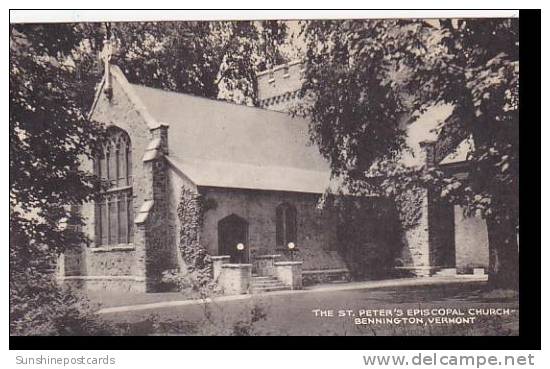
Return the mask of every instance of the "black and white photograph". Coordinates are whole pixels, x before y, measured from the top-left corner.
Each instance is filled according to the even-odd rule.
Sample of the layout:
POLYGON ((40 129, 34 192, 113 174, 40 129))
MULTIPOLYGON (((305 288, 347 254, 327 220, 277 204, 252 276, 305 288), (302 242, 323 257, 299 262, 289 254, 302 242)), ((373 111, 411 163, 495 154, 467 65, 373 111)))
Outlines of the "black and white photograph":
POLYGON ((496 16, 480 14, 476 17, 291 18, 205 19, 114 21, 109 18, 75 22, 11 22, 9 28, 9 336, 518 336, 520 318, 519 133, 520 45, 518 12, 496 16))

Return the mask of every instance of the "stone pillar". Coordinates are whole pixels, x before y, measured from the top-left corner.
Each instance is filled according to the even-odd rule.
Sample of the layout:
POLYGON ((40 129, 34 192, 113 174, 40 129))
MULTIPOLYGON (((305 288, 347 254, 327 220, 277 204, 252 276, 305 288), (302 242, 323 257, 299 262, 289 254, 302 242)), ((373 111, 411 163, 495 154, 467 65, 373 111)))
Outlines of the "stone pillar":
POLYGON ((418 206, 420 206, 420 216, 416 224, 410 226, 403 232, 403 248, 401 254, 402 265, 399 269, 407 271, 414 276, 419 277, 429 276, 431 274, 430 257, 430 244, 428 216, 429 207, 428 206, 428 191, 423 189, 419 195, 420 199, 418 206))
POLYGON ((163 271, 174 267, 172 244, 173 237, 169 234, 168 221, 168 181, 167 164, 164 156, 168 154, 168 125, 164 124, 150 130, 151 139, 142 159, 144 169, 142 179, 148 188, 143 206, 148 203, 152 203, 147 212, 141 210, 136 219, 136 224, 143 227, 145 251, 145 271, 147 287, 147 291, 154 292, 161 287, 162 275, 163 271), (146 216, 140 216, 146 212, 146 216))
POLYGON ((218 282, 226 295, 244 294, 248 293, 252 274, 251 275, 252 264, 234 264, 226 263, 221 266, 221 273, 219 277, 218 282))
MULTIPOLYGON (((418 194, 411 193, 411 196, 419 196, 418 206, 421 213, 417 223, 405 230, 403 242, 404 246, 401 255, 403 266, 399 268, 407 271, 414 276, 419 277, 431 276, 432 270, 432 265, 430 265, 430 253, 429 206, 429 191, 426 189, 420 189, 418 194)), ((424 153, 424 171, 434 167, 436 160, 435 141, 424 141, 419 143, 424 153)))
POLYGON ((276 277, 283 283, 288 286, 293 290, 302 289, 302 266, 303 262, 299 261, 284 261, 280 262, 275 262, 274 264, 276 273, 276 277))
POLYGON ((169 125, 164 123, 159 123, 161 124, 157 127, 150 130, 153 140, 155 139, 159 139, 158 149, 160 150, 162 154, 167 155, 168 155, 168 131, 169 125))
POLYGON ((261 255, 254 258, 255 269, 260 276, 276 276, 275 266, 274 265, 276 261, 282 255, 278 254, 273 254, 271 255, 261 255))
POLYGON ((222 271, 222 265, 227 264, 228 264, 230 260, 230 256, 228 255, 224 255, 220 256, 211 256, 213 271, 213 279, 214 281, 218 280, 219 277, 222 271))

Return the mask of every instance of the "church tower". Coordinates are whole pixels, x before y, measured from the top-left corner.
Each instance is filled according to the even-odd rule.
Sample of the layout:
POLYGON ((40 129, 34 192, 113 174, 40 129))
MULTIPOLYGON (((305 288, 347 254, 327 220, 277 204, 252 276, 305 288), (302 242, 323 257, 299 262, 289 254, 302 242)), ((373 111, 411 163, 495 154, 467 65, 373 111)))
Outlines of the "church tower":
POLYGON ((303 63, 299 59, 286 64, 280 65, 268 70, 261 72, 257 74, 258 86, 258 94, 259 106, 266 109, 283 112, 289 112, 300 100, 298 95, 303 83, 303 63))

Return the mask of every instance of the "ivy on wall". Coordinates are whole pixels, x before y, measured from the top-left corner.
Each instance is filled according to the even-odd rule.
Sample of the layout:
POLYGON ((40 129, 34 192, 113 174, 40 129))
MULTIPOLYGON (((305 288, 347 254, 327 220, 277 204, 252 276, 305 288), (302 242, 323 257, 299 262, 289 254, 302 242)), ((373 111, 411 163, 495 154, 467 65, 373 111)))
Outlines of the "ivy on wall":
POLYGON ((357 280, 386 277, 390 274, 395 259, 399 254, 401 247, 396 230, 399 220, 392 202, 381 197, 360 198, 352 197, 340 197, 333 200, 334 209, 338 215, 337 234, 338 252, 345 262, 352 278, 357 280))
POLYGON ((413 228, 418 225, 423 213, 423 202, 426 195, 426 190, 422 188, 418 187, 416 188, 408 189, 404 192, 397 194, 394 198, 398 215, 402 229, 407 230, 413 228))
POLYGON ((187 271, 191 278, 195 279, 200 286, 204 286, 211 282, 212 278, 212 268, 211 259, 205 247, 200 244, 200 233, 203 221, 204 203, 202 196, 195 191, 183 186, 181 193, 180 202, 178 205, 177 212, 181 227, 180 232, 180 238, 178 247, 182 257, 187 267, 187 271))

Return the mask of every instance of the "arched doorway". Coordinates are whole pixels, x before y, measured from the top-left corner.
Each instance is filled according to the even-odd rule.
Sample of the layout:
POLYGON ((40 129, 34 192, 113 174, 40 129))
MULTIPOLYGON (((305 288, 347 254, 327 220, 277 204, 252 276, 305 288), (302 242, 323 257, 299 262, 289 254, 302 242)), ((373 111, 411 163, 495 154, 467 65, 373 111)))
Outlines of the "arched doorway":
POLYGON ((219 255, 230 255, 232 263, 249 263, 248 222, 242 218, 234 214, 232 214, 224 218, 218 222, 218 239, 219 255), (239 243, 244 244, 244 248, 241 252, 236 248, 239 243))

